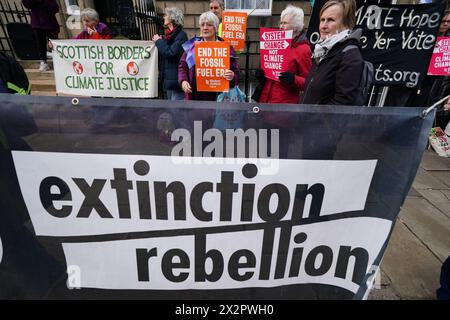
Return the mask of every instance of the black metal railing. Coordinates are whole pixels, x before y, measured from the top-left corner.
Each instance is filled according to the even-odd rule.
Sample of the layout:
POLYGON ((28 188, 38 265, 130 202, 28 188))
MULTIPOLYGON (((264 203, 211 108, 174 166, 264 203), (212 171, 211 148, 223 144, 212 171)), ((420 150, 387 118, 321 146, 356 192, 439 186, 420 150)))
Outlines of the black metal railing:
POLYGON ((163 23, 162 18, 158 14, 153 0, 112 0, 106 1, 102 0, 100 1, 95 1, 95 6, 100 15, 100 19, 104 21, 111 29, 115 36, 124 37, 135 40, 151 40, 152 36, 163 31, 163 23))
POLYGON ((158 14, 155 6, 154 1, 140 0, 135 0, 135 6, 136 18, 139 28, 141 32, 141 40, 150 40, 156 34, 163 34, 163 22, 162 18, 158 14))
POLYGON ((19 4, 13 1, 7 0, 1 0, 0 3, 0 50, 9 54, 15 58, 15 54, 11 42, 10 38, 7 31, 7 24, 13 22, 26 23, 30 23, 30 11, 24 7, 21 3, 19 4))

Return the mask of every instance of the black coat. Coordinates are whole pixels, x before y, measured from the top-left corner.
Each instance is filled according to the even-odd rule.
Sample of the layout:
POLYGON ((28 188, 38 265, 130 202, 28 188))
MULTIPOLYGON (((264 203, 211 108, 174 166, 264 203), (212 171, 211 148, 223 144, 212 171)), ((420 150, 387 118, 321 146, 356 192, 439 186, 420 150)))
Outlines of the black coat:
POLYGON ((172 32, 169 42, 165 39, 157 40, 155 44, 162 59, 160 73, 162 77, 163 86, 164 90, 181 90, 178 83, 178 64, 184 52, 182 45, 184 42, 188 40, 187 35, 181 28, 178 28, 172 32))
POLYGON ((360 92, 360 80, 363 68, 363 59, 359 47, 360 45, 359 40, 353 37, 350 37, 345 40, 334 45, 319 63, 314 58, 312 67, 309 72, 306 81, 304 94, 301 102, 305 104, 349 105, 355 105, 360 92), (357 47, 345 49, 349 44, 357 47))

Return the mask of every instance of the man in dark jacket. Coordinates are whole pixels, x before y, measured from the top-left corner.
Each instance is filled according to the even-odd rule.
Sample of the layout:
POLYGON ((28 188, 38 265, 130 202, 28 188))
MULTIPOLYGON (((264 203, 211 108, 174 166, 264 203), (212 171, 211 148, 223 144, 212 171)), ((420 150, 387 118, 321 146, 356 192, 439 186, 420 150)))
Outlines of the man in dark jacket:
POLYGON ((31 25, 35 33, 37 39, 41 61, 39 71, 46 71, 50 69, 47 63, 47 45, 49 39, 55 39, 58 37, 59 29, 59 24, 55 16, 55 15, 60 10, 56 0, 22 0, 23 5, 27 8, 31 10, 31 25))
POLYGON ((182 30, 183 26, 183 14, 178 8, 165 8, 164 25, 167 29, 164 37, 160 35, 155 35, 153 39, 160 55, 163 59, 160 72, 163 84, 163 87, 168 99, 173 100, 184 100, 184 93, 181 89, 178 83, 178 64, 184 52, 182 45, 187 39, 186 33, 182 30))

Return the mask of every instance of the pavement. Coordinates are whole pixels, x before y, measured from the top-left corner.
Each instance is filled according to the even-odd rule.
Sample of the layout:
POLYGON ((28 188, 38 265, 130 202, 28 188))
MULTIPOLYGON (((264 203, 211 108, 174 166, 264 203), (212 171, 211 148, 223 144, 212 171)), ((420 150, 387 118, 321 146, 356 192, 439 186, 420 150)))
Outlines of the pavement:
POLYGON ((426 150, 423 157, 412 187, 407 197, 397 220, 381 265, 381 271, 375 282, 375 287, 371 290, 368 300, 383 300, 436 299, 436 290, 439 286, 439 279, 442 264, 450 254, 450 158, 439 157, 433 150, 426 150))

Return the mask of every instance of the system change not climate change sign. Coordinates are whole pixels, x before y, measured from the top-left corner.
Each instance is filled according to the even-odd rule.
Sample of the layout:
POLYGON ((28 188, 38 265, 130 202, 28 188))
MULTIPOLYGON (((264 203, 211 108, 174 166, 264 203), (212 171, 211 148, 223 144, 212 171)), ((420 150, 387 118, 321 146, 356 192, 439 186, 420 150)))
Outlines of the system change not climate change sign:
POLYGON ((261 67, 264 71, 267 78, 277 81, 279 81, 278 77, 281 72, 285 71, 288 67, 287 55, 289 54, 293 35, 293 30, 285 30, 264 28, 260 28, 260 63, 261 67))

